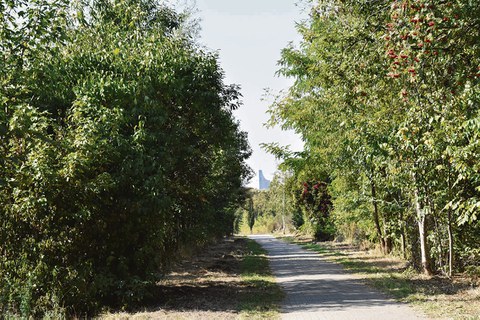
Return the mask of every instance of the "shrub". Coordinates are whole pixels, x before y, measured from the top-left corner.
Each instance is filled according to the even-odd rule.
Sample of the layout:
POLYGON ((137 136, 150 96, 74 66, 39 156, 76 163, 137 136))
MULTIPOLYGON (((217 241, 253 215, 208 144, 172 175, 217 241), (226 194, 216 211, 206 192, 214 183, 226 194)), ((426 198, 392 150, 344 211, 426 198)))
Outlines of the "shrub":
POLYGON ((238 88, 225 85, 216 56, 199 48, 190 35, 181 33, 182 16, 153 0, 131 1, 94 0, 81 5, 62 1, 32 1, 0 3, 4 18, 1 22, 0 61, 5 64, 0 72, 0 149, 2 170, 0 174, 0 311, 28 318, 51 314, 91 315, 104 306, 129 307, 150 295, 150 290, 181 245, 198 244, 232 233, 234 218, 232 208, 242 198, 241 185, 250 173, 244 162, 250 153, 245 134, 240 132, 231 111, 238 106, 238 88), (10 22, 20 16, 25 18, 20 26, 10 22), (19 44, 25 47, 23 56, 16 53, 19 44))

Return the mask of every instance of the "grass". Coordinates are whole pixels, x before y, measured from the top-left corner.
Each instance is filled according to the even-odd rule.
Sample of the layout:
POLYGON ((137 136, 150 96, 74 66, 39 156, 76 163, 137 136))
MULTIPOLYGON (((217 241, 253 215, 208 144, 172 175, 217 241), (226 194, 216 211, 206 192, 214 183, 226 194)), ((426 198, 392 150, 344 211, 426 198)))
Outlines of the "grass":
POLYGON ((466 277, 458 277, 452 280, 440 277, 426 277, 409 268, 404 260, 390 256, 385 256, 375 250, 367 251, 362 251, 355 247, 343 244, 329 242, 325 243, 316 243, 300 241, 291 237, 286 237, 282 240, 301 245, 303 248, 317 252, 328 260, 342 264, 347 271, 353 273, 366 280, 368 284, 390 295, 399 301, 409 303, 422 311, 429 317, 437 319, 480 320, 480 288, 472 286, 466 277))
POLYGON ((241 267, 241 276, 242 280, 250 289, 247 294, 242 294, 239 308, 241 319, 274 319, 279 318, 279 307, 284 295, 271 273, 266 255, 266 251, 257 243, 253 240, 247 239, 247 247, 248 253, 243 259, 241 267))

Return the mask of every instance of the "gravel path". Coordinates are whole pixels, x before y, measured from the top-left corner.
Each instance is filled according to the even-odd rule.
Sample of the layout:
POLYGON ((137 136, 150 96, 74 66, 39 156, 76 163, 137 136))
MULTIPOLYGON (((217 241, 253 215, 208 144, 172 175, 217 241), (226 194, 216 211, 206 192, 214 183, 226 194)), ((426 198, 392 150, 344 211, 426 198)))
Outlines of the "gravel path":
POLYGON ((350 320, 406 320, 427 319, 415 313, 408 305, 396 302, 358 280, 351 274, 346 273, 341 265, 327 261, 319 255, 311 251, 307 251, 296 245, 286 243, 267 235, 249 237, 259 243, 262 247, 268 251, 271 268, 278 282, 286 294, 282 307, 281 313, 282 319, 317 319, 328 320, 333 319, 350 320))

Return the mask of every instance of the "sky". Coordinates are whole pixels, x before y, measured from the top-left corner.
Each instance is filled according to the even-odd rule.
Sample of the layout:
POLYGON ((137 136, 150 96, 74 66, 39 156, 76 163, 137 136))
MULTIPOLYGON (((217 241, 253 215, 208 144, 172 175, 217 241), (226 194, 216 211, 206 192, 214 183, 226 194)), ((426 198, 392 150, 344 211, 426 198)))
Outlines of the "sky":
POLYGON ((196 0, 196 6, 198 10, 196 17, 200 19, 200 42, 210 49, 218 52, 221 66, 225 72, 225 84, 240 84, 243 97, 243 106, 233 113, 240 122, 241 130, 248 132, 250 145, 253 151, 252 156, 247 162, 256 174, 248 185, 258 188, 258 170, 263 170, 264 175, 267 179, 271 180, 279 162, 260 147, 261 143, 277 142, 281 145, 290 145, 290 149, 294 151, 300 151, 303 145, 300 138, 292 132, 285 132, 278 128, 268 129, 263 125, 270 119, 267 110, 273 98, 265 98, 265 89, 269 89, 273 94, 294 84, 292 79, 275 76, 275 72, 279 69, 277 63, 280 58, 281 50, 291 42, 298 44, 302 37, 297 33, 295 24, 306 17, 305 11, 295 5, 296 0, 196 0))

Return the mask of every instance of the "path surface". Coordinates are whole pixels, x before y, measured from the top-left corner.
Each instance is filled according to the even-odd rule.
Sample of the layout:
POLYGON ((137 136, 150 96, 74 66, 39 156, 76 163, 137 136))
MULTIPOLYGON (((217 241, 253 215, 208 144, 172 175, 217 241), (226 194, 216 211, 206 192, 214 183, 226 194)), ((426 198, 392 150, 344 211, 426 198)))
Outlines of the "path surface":
POLYGON ((250 236, 267 250, 272 271, 286 294, 281 311, 282 319, 363 320, 409 320, 426 319, 416 314, 411 308, 404 304, 398 303, 388 298, 383 294, 366 285, 352 275, 345 272, 341 265, 329 262, 316 253, 307 251, 296 245, 286 243, 271 236, 257 236, 250 236))

